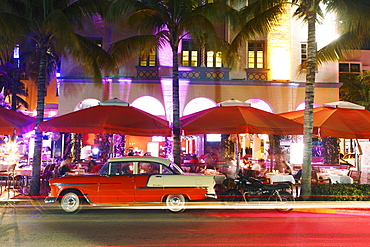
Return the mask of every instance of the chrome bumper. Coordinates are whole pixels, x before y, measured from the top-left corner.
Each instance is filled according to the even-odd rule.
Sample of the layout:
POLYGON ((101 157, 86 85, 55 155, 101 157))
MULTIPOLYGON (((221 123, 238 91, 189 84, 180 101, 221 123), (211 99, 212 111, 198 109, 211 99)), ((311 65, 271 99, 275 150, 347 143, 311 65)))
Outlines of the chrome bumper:
POLYGON ((217 195, 215 194, 206 194, 204 195, 208 198, 212 198, 217 199, 217 195))
POLYGON ((53 197, 46 197, 44 201, 46 204, 55 203, 57 200, 57 198, 53 197))

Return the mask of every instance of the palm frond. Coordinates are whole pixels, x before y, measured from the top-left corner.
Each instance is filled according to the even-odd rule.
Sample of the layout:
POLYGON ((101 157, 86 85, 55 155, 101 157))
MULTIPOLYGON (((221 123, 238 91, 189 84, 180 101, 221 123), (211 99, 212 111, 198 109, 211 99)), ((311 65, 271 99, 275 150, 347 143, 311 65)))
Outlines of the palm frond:
POLYGON ((112 54, 113 59, 116 64, 120 65, 126 62, 135 57, 149 55, 151 51, 155 50, 157 47, 161 47, 164 41, 163 41, 162 32, 161 35, 140 35, 121 40, 112 44, 111 48, 109 49, 109 53, 112 54))
POLYGON ((109 21, 116 22, 118 23, 128 16, 130 14, 138 10, 143 9, 147 6, 145 4, 135 0, 116 0, 111 3, 106 15, 106 19, 109 21))
POLYGON ((144 9, 135 12, 128 17, 123 23, 122 21, 121 27, 125 29, 136 31, 140 34, 153 34, 153 32, 157 32, 161 30, 165 27, 171 24, 171 20, 162 13, 159 12, 151 9, 144 9))

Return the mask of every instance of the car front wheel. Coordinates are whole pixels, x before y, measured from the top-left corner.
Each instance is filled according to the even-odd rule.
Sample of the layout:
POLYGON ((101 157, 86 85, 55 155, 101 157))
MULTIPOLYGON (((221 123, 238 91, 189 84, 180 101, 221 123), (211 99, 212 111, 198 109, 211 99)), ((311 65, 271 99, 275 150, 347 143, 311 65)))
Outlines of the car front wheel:
POLYGON ((67 192, 61 197, 60 204, 61 210, 67 213, 77 213, 81 210, 82 204, 82 196, 75 192, 67 192))
POLYGON ((173 194, 167 196, 165 201, 167 209, 171 212, 175 213, 179 213, 184 211, 185 209, 186 199, 183 195, 177 194, 173 194))

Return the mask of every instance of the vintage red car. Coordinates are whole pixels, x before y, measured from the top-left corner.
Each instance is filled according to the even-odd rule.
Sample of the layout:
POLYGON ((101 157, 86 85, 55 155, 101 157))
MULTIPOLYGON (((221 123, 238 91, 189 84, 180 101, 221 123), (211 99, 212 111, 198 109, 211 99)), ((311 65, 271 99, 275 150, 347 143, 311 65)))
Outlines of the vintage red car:
POLYGON ((205 175, 185 175, 177 165, 166 159, 155 157, 151 157, 127 156, 129 157, 113 158, 107 161, 98 174, 74 175, 51 179, 49 183, 51 191, 45 201, 47 203, 59 203, 62 210, 68 213, 77 213, 81 208, 83 204, 98 206, 113 206, 138 204, 147 203, 155 203, 162 204, 169 210, 173 212, 180 212, 185 209, 186 201, 204 199, 208 197, 216 198, 214 177, 205 175))

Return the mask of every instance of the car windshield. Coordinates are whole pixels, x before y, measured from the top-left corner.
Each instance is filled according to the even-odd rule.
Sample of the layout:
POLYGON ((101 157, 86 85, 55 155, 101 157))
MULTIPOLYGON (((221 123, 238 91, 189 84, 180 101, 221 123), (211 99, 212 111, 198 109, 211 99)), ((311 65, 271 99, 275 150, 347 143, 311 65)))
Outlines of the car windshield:
POLYGON ((182 172, 181 168, 179 168, 176 164, 172 163, 168 166, 172 169, 171 170, 175 171, 174 172, 174 174, 183 174, 183 170, 182 172))
POLYGON ((98 173, 100 175, 107 175, 108 173, 108 166, 109 168, 108 163, 107 161, 103 166, 98 173))

